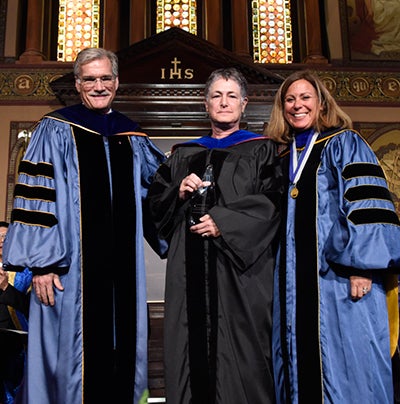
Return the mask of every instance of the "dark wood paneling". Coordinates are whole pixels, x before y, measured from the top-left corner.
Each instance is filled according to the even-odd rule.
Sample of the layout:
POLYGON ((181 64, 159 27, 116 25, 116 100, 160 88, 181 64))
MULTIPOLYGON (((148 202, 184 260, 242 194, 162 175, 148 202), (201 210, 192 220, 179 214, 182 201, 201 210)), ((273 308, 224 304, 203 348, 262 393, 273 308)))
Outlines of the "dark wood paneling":
POLYGON ((164 314, 164 302, 156 303, 148 303, 150 323, 149 331, 148 354, 148 373, 150 397, 165 397, 164 367, 163 358, 163 336, 164 314))

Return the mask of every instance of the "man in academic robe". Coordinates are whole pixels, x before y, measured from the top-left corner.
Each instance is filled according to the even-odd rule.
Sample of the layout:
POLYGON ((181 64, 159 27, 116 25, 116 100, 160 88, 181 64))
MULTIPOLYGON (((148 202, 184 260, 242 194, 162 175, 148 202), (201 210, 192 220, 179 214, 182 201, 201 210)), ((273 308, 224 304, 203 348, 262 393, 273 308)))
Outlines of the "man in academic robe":
POLYGON ((159 244, 142 204, 155 171, 165 156, 140 129, 138 124, 111 108, 118 86, 118 59, 114 53, 98 48, 89 48, 80 52, 74 65, 75 85, 83 103, 61 109, 43 117, 34 130, 27 151, 20 164, 11 223, 4 249, 4 266, 10 271, 28 266, 34 274, 29 327, 27 368, 20 402, 35 404, 89 404, 97 402, 99 396, 104 403, 114 402, 117 395, 121 403, 144 403, 147 395, 147 313, 143 234, 160 255, 165 244, 159 244))

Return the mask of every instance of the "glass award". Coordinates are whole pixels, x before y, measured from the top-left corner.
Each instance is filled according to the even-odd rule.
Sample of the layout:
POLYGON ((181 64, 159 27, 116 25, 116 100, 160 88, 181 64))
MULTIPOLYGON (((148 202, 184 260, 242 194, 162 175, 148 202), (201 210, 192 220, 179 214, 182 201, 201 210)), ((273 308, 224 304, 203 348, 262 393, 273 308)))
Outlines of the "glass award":
POLYGON ((202 178, 202 182, 209 182, 209 185, 202 187, 198 188, 193 194, 190 201, 189 215, 188 222, 190 226, 200 223, 200 217, 201 217, 208 213, 208 211, 216 202, 216 197, 214 176, 212 164, 208 164, 206 168, 202 178))

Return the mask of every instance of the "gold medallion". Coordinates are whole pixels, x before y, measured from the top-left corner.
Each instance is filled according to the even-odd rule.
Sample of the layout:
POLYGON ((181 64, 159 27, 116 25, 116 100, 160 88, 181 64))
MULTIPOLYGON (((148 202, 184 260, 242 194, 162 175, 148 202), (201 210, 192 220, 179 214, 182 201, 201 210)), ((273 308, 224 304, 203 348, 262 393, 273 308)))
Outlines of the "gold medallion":
POLYGON ((294 185, 290 192, 290 196, 294 199, 297 198, 298 194, 299 194, 299 190, 297 189, 296 185, 294 185))

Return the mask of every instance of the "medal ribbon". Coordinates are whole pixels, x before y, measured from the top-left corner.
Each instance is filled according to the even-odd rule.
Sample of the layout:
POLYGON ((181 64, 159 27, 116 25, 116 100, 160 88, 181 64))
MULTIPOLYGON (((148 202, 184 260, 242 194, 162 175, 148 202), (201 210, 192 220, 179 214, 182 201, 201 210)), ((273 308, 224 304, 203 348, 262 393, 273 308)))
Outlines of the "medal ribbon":
POLYGON ((318 136, 318 132, 314 132, 314 134, 308 137, 304 150, 300 155, 298 160, 297 152, 295 136, 291 146, 291 156, 289 168, 289 177, 291 184, 295 185, 298 181, 311 152, 314 144, 318 136))

